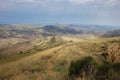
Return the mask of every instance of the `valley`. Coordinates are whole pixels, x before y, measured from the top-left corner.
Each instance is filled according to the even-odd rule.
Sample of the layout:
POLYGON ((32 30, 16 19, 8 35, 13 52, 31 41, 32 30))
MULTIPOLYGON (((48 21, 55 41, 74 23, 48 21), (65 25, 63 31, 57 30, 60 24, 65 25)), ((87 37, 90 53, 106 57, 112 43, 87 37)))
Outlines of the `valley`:
POLYGON ((114 34, 114 36, 109 35, 108 37, 101 36, 108 33, 108 31, 97 31, 97 27, 93 28, 89 31, 89 30, 78 29, 78 26, 72 28, 71 26, 61 25, 30 25, 19 25, 15 24, 17 25, 0 25, 0 31, 1 29, 0 36, 0 80, 118 80, 120 79, 119 75, 120 65, 120 39, 119 35, 116 35, 119 33, 114 34), (106 70, 106 67, 110 68, 110 72, 109 69, 107 74, 106 71, 104 71, 100 73, 99 69, 106 70), (114 69, 114 67, 112 69, 108 66, 109 65, 115 66, 118 67, 114 69), (91 72, 92 68, 94 70, 93 73, 91 72), (104 67, 104 63, 108 64, 104 67), (80 64, 84 64, 81 68, 80 64), (109 75, 114 74, 113 77, 109 75), (117 68, 118 72, 115 72, 117 68), (85 75, 87 74, 92 74, 90 75, 85 75), (87 64, 82 63, 82 61, 85 63, 87 64), (99 77, 99 76, 103 76, 104 77, 99 77), (93 30, 96 29, 96 31, 93 30))

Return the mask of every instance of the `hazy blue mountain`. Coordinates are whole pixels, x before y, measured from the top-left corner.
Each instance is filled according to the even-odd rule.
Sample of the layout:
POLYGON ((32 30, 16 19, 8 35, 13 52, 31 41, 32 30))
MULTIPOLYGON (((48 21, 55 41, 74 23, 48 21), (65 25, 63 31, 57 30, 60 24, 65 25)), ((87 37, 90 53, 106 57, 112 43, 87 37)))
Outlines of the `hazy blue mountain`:
POLYGON ((65 27, 61 26, 61 28, 59 25, 59 27, 55 25, 47 25, 42 28, 45 32, 55 33, 68 34, 82 34, 84 32, 81 30, 76 30, 73 28, 65 27))
POLYGON ((107 31, 116 30, 120 29, 120 26, 111 26, 97 25, 91 25, 77 24, 73 25, 75 24, 69 24, 67 25, 73 27, 84 30, 96 31, 101 32, 102 31, 103 32, 107 31))
POLYGON ((120 36, 120 30, 112 30, 114 31, 109 31, 101 35, 103 37, 113 37, 120 36))

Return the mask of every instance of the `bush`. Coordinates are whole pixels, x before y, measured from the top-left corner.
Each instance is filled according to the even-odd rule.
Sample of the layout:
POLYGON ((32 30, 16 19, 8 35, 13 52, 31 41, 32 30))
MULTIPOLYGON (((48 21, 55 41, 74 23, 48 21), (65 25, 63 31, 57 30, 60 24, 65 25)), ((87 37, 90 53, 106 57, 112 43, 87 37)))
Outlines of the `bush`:
POLYGON ((72 61, 70 66, 69 68, 68 75, 67 79, 70 80, 74 80, 78 79, 83 80, 83 79, 86 80, 120 80, 120 75, 119 77, 120 71, 120 63, 113 63, 115 64, 111 63, 107 62, 108 61, 101 63, 103 64, 97 64, 92 57, 86 57, 82 59, 81 60, 73 61, 72 61))
POLYGON ((120 74, 120 63, 115 63, 113 66, 114 71, 120 74))
POLYGON ((110 63, 106 64, 103 64, 98 66, 95 78, 95 80, 110 80, 111 79, 112 71, 113 71, 112 68, 112 64, 108 64, 110 63))
POLYGON ((87 77, 91 75, 92 76, 91 74, 94 74, 95 69, 94 71, 95 67, 94 69, 96 63, 93 59, 93 58, 89 56, 87 57, 83 58, 85 59, 74 61, 72 61, 70 66, 69 69, 69 74, 67 75, 74 77, 80 76, 81 78, 85 76, 87 77))

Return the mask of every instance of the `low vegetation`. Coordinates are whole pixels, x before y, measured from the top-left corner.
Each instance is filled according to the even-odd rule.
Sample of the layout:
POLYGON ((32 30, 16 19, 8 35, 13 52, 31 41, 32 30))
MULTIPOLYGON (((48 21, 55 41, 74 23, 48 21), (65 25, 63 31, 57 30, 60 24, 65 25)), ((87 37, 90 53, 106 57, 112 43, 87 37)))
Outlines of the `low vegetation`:
POLYGON ((71 64, 69 68, 68 77, 67 75, 67 80, 79 80, 77 79, 84 80, 120 80, 119 74, 120 72, 120 63, 114 64, 115 63, 104 62, 101 64, 97 63, 92 57, 85 57, 85 58, 75 61, 71 62, 71 64))

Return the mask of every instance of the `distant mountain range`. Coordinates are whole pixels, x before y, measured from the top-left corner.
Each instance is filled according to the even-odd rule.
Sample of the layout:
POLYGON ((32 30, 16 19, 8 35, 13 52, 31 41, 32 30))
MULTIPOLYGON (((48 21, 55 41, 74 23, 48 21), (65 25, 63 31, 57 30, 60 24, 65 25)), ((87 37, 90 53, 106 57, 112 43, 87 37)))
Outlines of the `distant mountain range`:
POLYGON ((82 34, 84 32, 81 30, 75 30, 74 28, 64 27, 63 26, 59 27, 54 25, 47 25, 41 28, 45 31, 44 32, 54 33, 52 34, 59 34, 57 33, 62 34, 82 34))
POLYGON ((68 24, 68 26, 74 27, 79 29, 93 31, 100 32, 104 32, 113 30, 117 30, 120 29, 120 26, 111 26, 97 25, 89 25, 79 24, 81 25, 68 24))
POLYGON ((113 37, 120 36, 120 30, 112 30, 114 31, 109 31, 101 35, 103 37, 113 37))
POLYGON ((72 24, 62 25, 48 25, 32 24, 0 24, 0 38, 15 37, 24 37, 39 36, 39 35, 46 36, 61 35, 65 35, 70 34, 68 35, 84 34, 89 34, 100 35, 102 37, 107 37, 120 36, 120 26, 109 26, 93 25, 76 25, 72 24))

